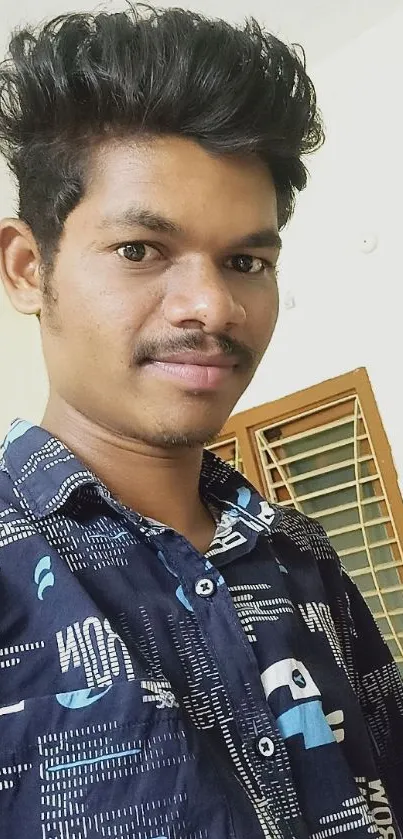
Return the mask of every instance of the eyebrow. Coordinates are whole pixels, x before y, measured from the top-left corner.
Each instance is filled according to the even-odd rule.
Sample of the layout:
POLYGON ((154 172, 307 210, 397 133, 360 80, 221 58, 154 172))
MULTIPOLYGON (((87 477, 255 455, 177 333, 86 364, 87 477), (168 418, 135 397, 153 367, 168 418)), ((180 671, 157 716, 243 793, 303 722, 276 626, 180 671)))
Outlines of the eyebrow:
POLYGON ((251 248, 263 248, 267 247, 274 248, 281 250, 282 242, 280 235, 273 228, 266 228, 259 231, 249 234, 234 242, 230 243, 230 248, 246 247, 251 248))
MULTIPOLYGON (((132 207, 127 209, 115 216, 110 217, 106 216, 101 219, 100 226, 102 228, 115 227, 127 228, 130 226, 139 226, 156 233, 169 234, 173 234, 177 236, 185 235, 184 229, 176 223, 165 217, 145 209, 132 207)), ((265 228, 246 235, 240 239, 232 242, 228 245, 229 249, 234 249, 243 247, 254 248, 263 248, 268 247, 280 250, 282 246, 282 241, 280 236, 276 230, 272 228, 265 228)))

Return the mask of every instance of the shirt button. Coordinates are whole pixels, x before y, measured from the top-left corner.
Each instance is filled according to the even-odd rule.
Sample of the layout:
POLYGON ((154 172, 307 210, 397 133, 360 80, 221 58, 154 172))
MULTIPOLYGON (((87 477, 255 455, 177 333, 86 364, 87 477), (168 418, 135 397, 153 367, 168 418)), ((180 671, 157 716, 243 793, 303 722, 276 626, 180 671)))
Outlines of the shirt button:
POLYGON ((214 581, 209 578, 201 578, 196 582, 195 587, 195 591, 198 596, 205 597, 210 597, 215 593, 216 589, 216 585, 214 581))
POLYGON ((257 749, 261 756, 265 758, 270 758, 274 754, 275 748, 273 741, 267 736, 263 736, 256 742, 257 749))

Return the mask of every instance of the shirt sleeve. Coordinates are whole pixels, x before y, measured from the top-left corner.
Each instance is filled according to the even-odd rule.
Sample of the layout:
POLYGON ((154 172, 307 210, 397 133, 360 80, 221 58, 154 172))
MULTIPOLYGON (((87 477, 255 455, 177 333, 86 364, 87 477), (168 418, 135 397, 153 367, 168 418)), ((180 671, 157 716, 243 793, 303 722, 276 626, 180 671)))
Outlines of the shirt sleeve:
POLYGON ((371 613, 358 589, 349 577, 343 572, 344 584, 351 617, 351 643, 352 661, 348 662, 353 669, 351 674, 373 746, 375 760, 379 771, 379 776, 384 786, 400 829, 403 834, 403 682, 398 668, 386 643, 383 639, 371 613))

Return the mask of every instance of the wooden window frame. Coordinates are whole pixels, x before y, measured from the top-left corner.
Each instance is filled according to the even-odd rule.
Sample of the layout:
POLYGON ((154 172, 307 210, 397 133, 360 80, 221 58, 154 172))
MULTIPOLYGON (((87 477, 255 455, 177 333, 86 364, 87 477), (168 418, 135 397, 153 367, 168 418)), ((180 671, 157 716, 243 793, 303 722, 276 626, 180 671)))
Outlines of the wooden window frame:
POLYGON ((387 492, 387 498, 398 539, 403 545, 403 501, 398 482, 397 473, 389 444, 366 368, 357 368, 355 370, 273 401, 231 416, 226 423, 213 445, 236 438, 238 442, 245 474, 254 486, 265 496, 265 487, 261 463, 257 455, 254 439, 256 430, 269 424, 278 425, 287 422, 295 415, 316 411, 322 408, 328 403, 357 395, 360 401, 381 476, 387 492))

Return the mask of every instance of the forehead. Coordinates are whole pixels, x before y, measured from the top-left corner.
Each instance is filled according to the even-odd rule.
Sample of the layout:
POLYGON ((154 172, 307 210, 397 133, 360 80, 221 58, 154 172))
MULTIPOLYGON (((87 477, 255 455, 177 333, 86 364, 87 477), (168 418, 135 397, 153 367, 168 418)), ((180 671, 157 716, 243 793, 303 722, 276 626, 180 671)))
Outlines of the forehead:
POLYGON ((109 141, 94 152, 86 194, 80 206, 94 227, 104 217, 119 216, 134 203, 172 219, 185 230, 210 237, 213 233, 218 236, 227 232, 232 236, 267 226, 277 228, 277 207, 275 190, 270 172, 264 164, 255 158, 228 156, 213 156, 194 141, 178 137, 165 137, 146 140, 109 141))

